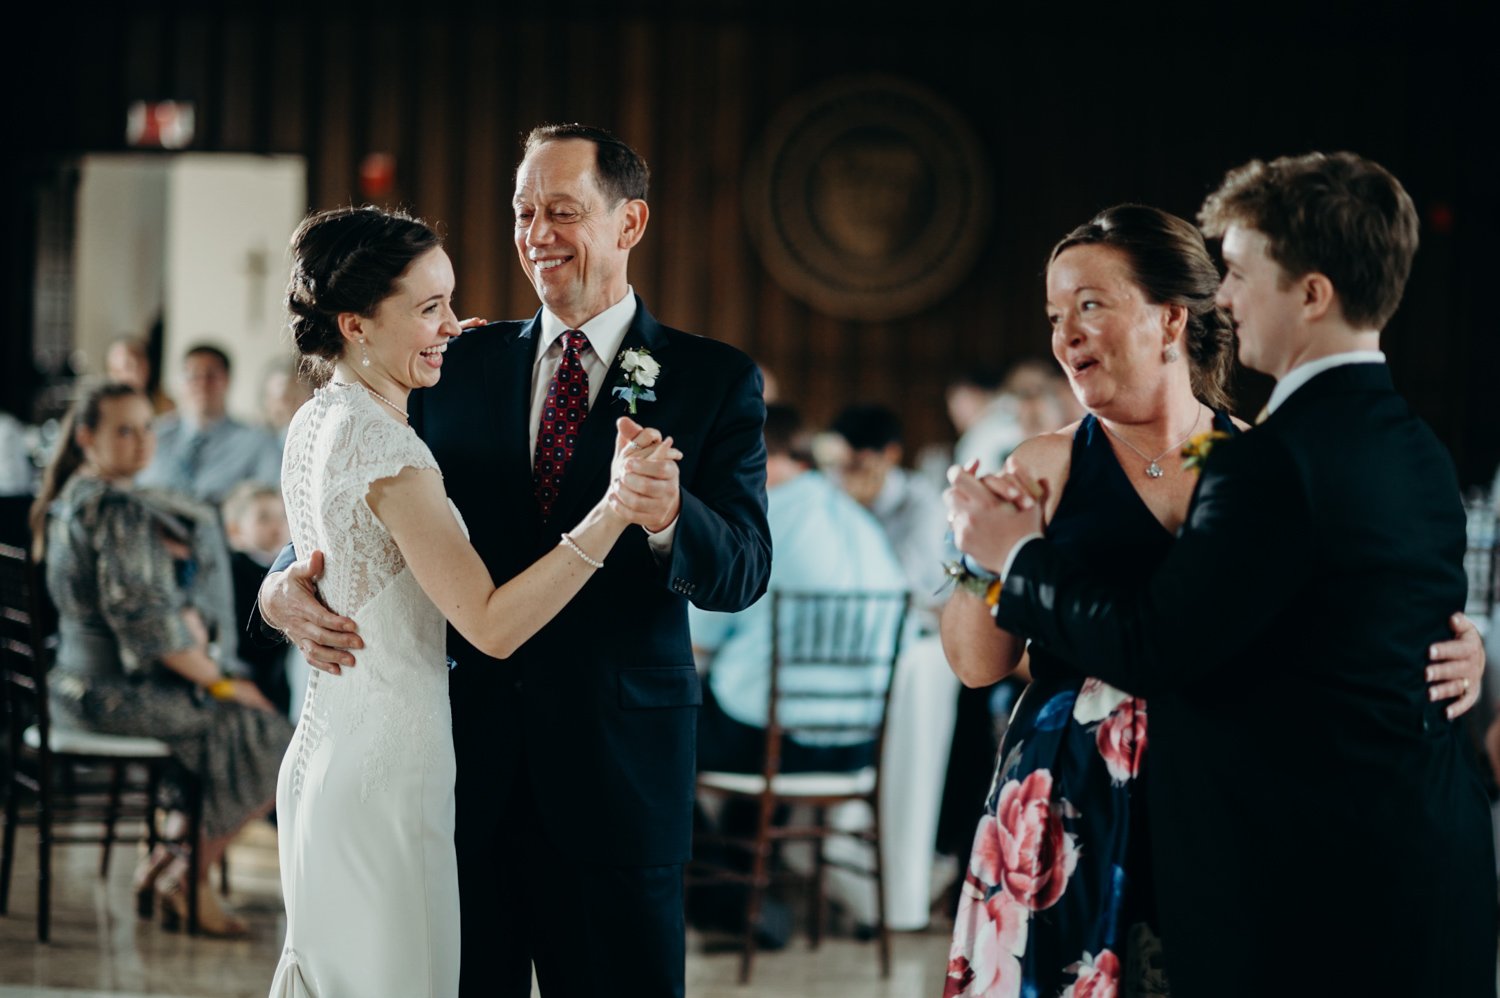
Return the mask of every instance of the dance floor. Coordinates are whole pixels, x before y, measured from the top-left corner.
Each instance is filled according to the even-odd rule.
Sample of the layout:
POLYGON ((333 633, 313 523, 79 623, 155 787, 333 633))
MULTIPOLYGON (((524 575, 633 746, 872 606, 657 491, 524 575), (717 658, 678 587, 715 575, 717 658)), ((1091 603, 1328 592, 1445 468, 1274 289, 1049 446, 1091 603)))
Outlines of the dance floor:
MULTIPOLYGON (((0 917, 0 998, 137 998, 141 996, 264 997, 280 950, 284 930, 274 832, 268 825, 251 826, 231 850, 231 906, 252 924, 251 938, 237 941, 197 940, 136 918, 129 883, 137 856, 129 846, 117 846, 107 882, 97 878, 98 848, 83 846, 55 850, 52 940, 47 946, 35 943, 36 851, 30 828, 21 831, 9 916, 0 917)), ((940 993, 948 945, 948 924, 936 924, 925 933, 893 934, 893 965, 890 980, 880 979, 875 945, 846 938, 826 939, 818 952, 808 951, 804 937, 795 938, 784 951, 759 956, 750 986, 736 984, 738 957, 715 940, 690 936, 686 991, 689 998, 920 998, 940 993)))

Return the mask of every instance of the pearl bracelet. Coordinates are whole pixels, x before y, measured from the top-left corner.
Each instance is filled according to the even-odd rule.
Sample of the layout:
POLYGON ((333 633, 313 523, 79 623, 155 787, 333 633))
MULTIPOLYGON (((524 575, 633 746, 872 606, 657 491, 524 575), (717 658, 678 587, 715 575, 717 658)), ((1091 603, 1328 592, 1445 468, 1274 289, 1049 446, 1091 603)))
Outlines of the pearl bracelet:
POLYGON ((604 562, 593 558, 582 549, 567 532, 562 532, 560 543, 567 546, 581 559, 587 564, 596 570, 604 567, 604 562))

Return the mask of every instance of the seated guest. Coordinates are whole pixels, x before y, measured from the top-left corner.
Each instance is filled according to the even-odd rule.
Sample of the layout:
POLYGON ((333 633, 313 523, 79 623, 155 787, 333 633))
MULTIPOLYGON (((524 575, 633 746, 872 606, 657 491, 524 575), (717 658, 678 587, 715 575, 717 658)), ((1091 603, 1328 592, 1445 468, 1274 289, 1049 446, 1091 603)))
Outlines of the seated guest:
MULTIPOLYGON (((769 590, 855 591, 862 590, 898 591, 907 588, 904 573, 877 520, 811 466, 810 442, 793 407, 770 404, 765 425, 768 518, 774 551, 769 590)), ((694 650, 709 659, 709 668, 698 725, 698 769, 751 773, 761 771, 765 749, 771 654, 771 598, 767 597, 738 613, 717 613, 688 608, 694 650)), ((816 743, 783 736, 779 758, 781 772, 852 771, 874 763, 875 745, 867 741, 856 744, 816 743)), ((707 923, 731 929, 744 904, 731 891, 694 898, 694 911, 707 923)), ((767 904, 760 929, 762 946, 773 947, 784 942, 790 926, 783 907, 767 904)), ((718 822, 725 834, 744 834, 755 822, 754 811, 727 807, 718 822)), ((832 699, 817 704, 832 720, 842 716, 848 705, 832 699)), ((798 721, 815 723, 822 717, 800 716, 798 721)))
POLYGON ((1018 417, 1016 400, 1002 389, 1003 378, 998 372, 985 369, 978 369, 961 374, 951 382, 945 394, 950 421, 960 435, 953 449, 952 462, 967 466, 972 461, 979 460, 983 469, 999 468, 1007 455, 1027 437, 1018 417))
POLYGON ((161 415, 176 409, 176 403, 161 389, 159 374, 151 363, 147 341, 129 336, 120 336, 112 342, 106 355, 106 372, 109 380, 130 385, 145 394, 151 402, 156 415, 161 415))
POLYGON ((49 689, 56 723, 113 735, 149 736, 167 743, 179 767, 192 776, 202 796, 204 834, 201 880, 185 886, 186 863, 159 849, 137 874, 136 889, 148 892, 160 878, 164 921, 174 924, 187 915, 187 888, 198 890, 199 929, 208 935, 243 936, 246 923, 221 909, 205 878, 232 837, 246 822, 271 810, 279 766, 291 737, 291 727, 251 682, 226 676, 209 648, 210 627, 233 633, 229 611, 216 600, 199 601, 199 575, 211 576, 202 538, 217 538, 219 529, 211 510, 192 523, 193 509, 183 503, 172 505, 135 488, 131 481, 149 461, 154 447, 149 401, 131 386, 108 384, 89 390, 70 411, 32 514, 36 552, 45 562, 46 584, 59 613, 59 641, 49 689))
MULTIPOLYGON (((905 575, 878 521, 811 466, 810 443, 795 408, 771 404, 765 425, 768 517, 775 555, 768 589, 834 592, 864 590, 897 591, 906 589, 905 575)), ((698 728, 699 769, 758 773, 762 766, 769 695, 769 672, 771 657, 770 598, 734 614, 688 609, 694 649, 708 657, 709 668, 698 728)), ((781 751, 782 772, 845 771, 873 763, 873 745, 808 744, 788 737, 781 751)))
POLYGON ((876 403, 848 407, 836 418, 831 428, 837 446, 830 452, 834 476, 847 493, 876 516, 905 571, 914 606, 932 620, 932 633, 936 633, 936 610, 946 598, 944 576, 946 513, 939 491, 927 481, 902 467, 903 449, 901 418, 892 410, 876 403))
POLYGON ((230 360, 224 352, 210 345, 198 345, 186 352, 183 364, 183 397, 180 409, 161 418, 155 426, 158 444, 156 455, 139 479, 140 484, 180 492, 205 502, 217 504, 241 481, 251 480, 274 484, 280 483, 280 446, 267 430, 245 425, 227 416, 226 403, 229 388, 230 360))
POLYGON ((312 386, 301 370, 299 362, 294 359, 279 362, 269 368, 262 383, 261 415, 263 424, 277 440, 279 446, 284 443, 288 427, 297 410, 312 397, 312 386))
MULTIPOLYGON (((272 563, 290 537, 281 493, 277 487, 257 482, 244 482, 231 491, 222 508, 223 521, 230 550, 229 560, 234 590, 235 622, 249 621, 254 611, 259 587, 272 563)), ((286 645, 242 639, 238 647, 238 655, 247 672, 264 695, 284 714, 289 714, 291 696, 288 673, 288 649, 286 645)))

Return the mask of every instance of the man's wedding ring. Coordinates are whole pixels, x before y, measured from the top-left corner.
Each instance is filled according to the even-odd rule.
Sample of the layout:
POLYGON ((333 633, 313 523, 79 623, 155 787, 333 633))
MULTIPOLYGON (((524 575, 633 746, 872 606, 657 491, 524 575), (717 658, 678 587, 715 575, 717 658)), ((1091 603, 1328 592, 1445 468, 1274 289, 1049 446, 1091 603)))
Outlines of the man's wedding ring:
POLYGON ((1462 679, 1462 688, 1465 693, 1469 692, 1470 686, 1470 680, 1466 677, 1462 679))

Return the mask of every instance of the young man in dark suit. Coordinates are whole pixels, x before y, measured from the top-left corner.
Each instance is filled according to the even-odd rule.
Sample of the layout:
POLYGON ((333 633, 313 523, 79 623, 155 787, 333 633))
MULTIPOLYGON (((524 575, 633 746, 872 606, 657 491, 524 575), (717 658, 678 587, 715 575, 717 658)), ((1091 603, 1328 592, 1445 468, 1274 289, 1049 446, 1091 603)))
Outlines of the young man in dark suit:
POLYGON ((1379 165, 1345 153, 1253 162, 1230 173, 1199 215, 1209 236, 1222 236, 1227 271, 1218 299, 1237 323, 1242 363, 1279 379, 1261 426, 1212 450, 1173 552, 1142 592, 1114 592, 1059 556, 1040 535, 1039 506, 1025 497, 1045 487, 1013 475, 983 481, 960 473, 950 494, 958 544, 982 564, 1004 575, 995 621, 1151 703, 1150 827, 1167 972, 1178 997, 1294 995, 1493 996, 1496 982, 1496 880, 1488 805, 1466 743, 1427 690, 1420 663, 1465 597, 1465 523, 1455 473, 1446 451, 1393 388, 1377 339, 1400 301, 1418 239, 1418 215, 1402 186, 1379 165))
MULTIPOLYGON (((683 995, 685 954, 681 865, 689 854, 695 768, 695 726, 702 697, 687 630, 687 603, 722 612, 745 609, 764 592, 770 569, 761 378, 751 359, 727 345, 665 327, 652 318, 627 282, 628 257, 648 221, 646 163, 630 148, 602 129, 570 125, 538 128, 528 138, 514 193, 515 247, 544 307, 531 320, 471 329, 450 345, 440 385, 411 397, 411 419, 443 469, 448 492, 466 519, 474 545, 497 580, 513 576, 559 542, 559 531, 609 488, 617 509, 644 529, 626 534, 574 602, 505 663, 488 659, 449 630, 457 769, 457 839, 462 909, 462 995, 525 997, 534 967, 544 995, 683 995), (674 439, 682 461, 634 461, 620 482, 609 480, 615 422, 633 393, 635 417, 674 439)), ((264 584, 261 608, 322 667, 352 666, 353 626, 313 601, 317 562, 309 558, 264 584)))

